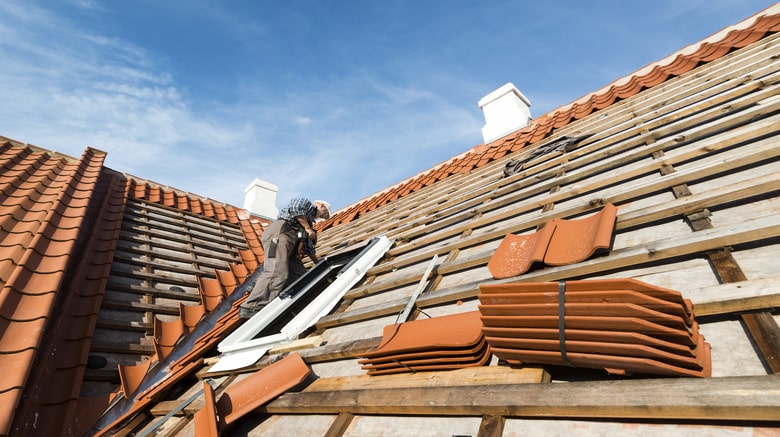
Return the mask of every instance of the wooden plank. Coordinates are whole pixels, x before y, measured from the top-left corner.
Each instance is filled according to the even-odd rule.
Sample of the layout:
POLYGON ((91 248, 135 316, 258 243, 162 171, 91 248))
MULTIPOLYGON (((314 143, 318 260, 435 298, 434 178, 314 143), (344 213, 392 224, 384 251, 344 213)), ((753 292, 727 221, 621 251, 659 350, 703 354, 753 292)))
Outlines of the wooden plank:
MULTIPOLYGON (((133 251, 140 253, 151 253, 160 254, 153 249, 159 249, 182 252, 183 248, 184 242, 179 242, 179 244, 172 244, 162 239, 154 240, 150 239, 142 233, 129 233, 123 231, 120 235, 120 248, 127 250, 126 246, 138 245, 149 246, 149 249, 138 248, 133 251), (121 244, 126 241, 129 244, 121 244)), ((197 247, 186 247, 186 253, 193 255, 199 258, 204 258, 212 262, 221 262, 226 263, 237 262, 239 258, 235 248, 244 248, 240 245, 230 246, 226 245, 221 250, 207 250, 197 247)))
MULTIPOLYGON (((216 254, 220 252, 231 251, 237 246, 246 246, 239 243, 238 241, 234 244, 230 244, 226 241, 213 242, 193 240, 186 237, 186 232, 183 233, 181 227, 168 230, 162 230, 152 227, 139 228, 140 225, 134 225, 122 222, 120 237, 126 239, 128 235, 135 236, 143 235, 149 238, 155 237, 159 240, 147 240, 152 244, 158 241, 176 242, 184 246, 192 245, 208 253, 216 254), (185 234, 185 237, 180 236, 185 234)), ((178 249, 181 250, 181 245, 178 249)))
POLYGON ((766 364, 774 375, 780 373, 780 329, 771 312, 769 311, 763 311, 755 313, 747 313, 741 314, 741 318, 751 335, 760 352, 766 364))
POLYGON ((269 355, 285 353, 295 351, 299 351, 305 349, 309 349, 320 346, 324 342, 324 338, 320 335, 315 335, 317 336, 308 337, 292 341, 288 343, 274 347, 268 351, 269 355))
MULTIPOLYGON (((600 193, 600 198, 614 202, 619 198, 629 198, 625 191, 630 189, 633 197, 652 192, 652 188, 643 184, 630 183, 632 179, 656 171, 664 165, 680 163, 693 159, 700 159, 717 151, 776 132, 778 120, 775 118, 752 123, 716 137, 710 135, 730 124, 723 121, 723 125, 711 123, 696 127, 684 133, 686 142, 701 137, 705 138, 690 148, 680 149, 667 153, 663 160, 641 161, 628 165, 630 160, 648 156, 655 151, 674 147, 680 138, 669 138, 646 147, 636 147, 628 153, 619 154, 594 162, 590 165, 569 173, 561 179, 535 185, 532 191, 514 189, 477 209, 486 212, 481 218, 469 221, 462 225, 448 228, 439 232, 434 232, 429 228, 424 229, 424 235, 409 243, 396 246, 387 252, 396 258, 390 263, 384 263, 371 270, 376 273, 401 268, 410 259, 398 257, 404 253, 429 245, 448 237, 453 237, 468 229, 487 226, 525 212, 541 209, 546 203, 569 201, 579 195, 603 189, 622 181, 628 184, 600 193), (563 185, 559 191, 547 194, 539 201, 526 201, 533 194, 547 193, 555 185, 563 185), (512 210, 488 215, 489 211, 509 204, 517 204, 512 210)), ((721 166, 711 164, 697 167, 695 174, 691 169, 658 179, 659 183, 673 179, 677 181, 673 186, 698 178, 712 176, 740 166, 731 160, 740 157, 733 151, 720 153, 718 162, 721 166)), ((757 115, 770 113, 780 107, 780 101, 767 106, 756 106, 736 115, 732 121, 736 125, 749 121, 757 115)), ((771 150, 778 148, 776 142, 756 141, 754 145, 743 147, 742 151, 760 147, 771 150)), ((430 257, 433 251, 425 251, 413 258, 415 262, 430 257)), ((465 247, 476 243, 475 238, 458 241, 458 247, 465 247)), ((528 229, 523 223, 515 226, 516 230, 528 229)), ((780 86, 772 89, 773 93, 780 92, 780 86)))
POLYGON ((154 216, 155 220, 168 221, 174 222, 183 220, 193 224, 199 224, 202 228, 211 230, 218 229, 223 232, 229 233, 239 237, 242 235, 240 225, 221 220, 215 217, 208 217, 204 215, 197 214, 177 208, 168 206, 161 204, 138 199, 128 199, 127 203, 126 212, 132 214, 139 216, 154 216))
POLYGON ((131 321, 125 321, 111 320, 103 318, 99 318, 95 325, 96 328, 105 329, 150 332, 154 329, 153 323, 143 323, 131 321))
MULTIPOLYGON (((721 228, 716 228, 693 233, 686 237, 676 237, 663 239, 614 251, 607 257, 594 258, 575 264, 548 268, 523 274, 523 282, 552 281, 561 279, 581 277, 620 268, 627 268, 649 262, 656 262, 671 258, 696 254, 719 249, 723 247, 756 241, 780 235, 780 223, 776 216, 749 218, 739 224, 721 228)), ((474 276, 474 281, 460 286, 428 292, 418 299, 418 307, 422 308, 476 297, 480 284, 514 282, 519 278, 510 278, 503 280, 494 280, 489 277, 479 278, 474 276)), ((323 317, 316 325, 320 328, 395 314, 406 305, 406 299, 397 299, 375 306, 323 317)))
POLYGON ((137 344, 125 343, 114 343, 92 342, 90 348, 91 353, 99 352, 144 355, 150 355, 155 352, 153 346, 149 346, 137 344))
MULTIPOLYGON (((173 246, 169 247, 163 247, 155 242, 153 249, 149 248, 139 248, 138 244, 130 244, 127 239, 119 239, 116 250, 126 253, 141 255, 148 255, 158 259, 186 264, 196 264, 199 266, 214 269, 226 269, 228 264, 237 260, 228 256, 221 256, 203 252, 198 256, 195 251, 184 253, 182 252, 180 247, 174 249, 173 246), (163 252, 159 249, 166 249, 169 251, 163 252), (172 249, 177 252, 171 253, 172 249)), ((147 247, 148 243, 140 243, 147 247)))
POLYGON ((410 374, 398 374, 384 375, 380 377, 366 375, 324 378, 317 379, 304 389, 305 392, 340 391, 347 390, 371 390, 407 387, 411 388, 489 386, 496 385, 550 383, 550 374, 542 368, 514 368, 503 366, 482 366, 447 371, 429 372, 421 372, 410 374))
POLYGON ((332 361, 347 358, 354 358, 355 355, 376 349, 382 341, 382 337, 374 337, 370 338, 362 339, 333 344, 327 344, 318 348, 309 350, 304 350, 300 352, 301 357, 309 364, 332 361))
MULTIPOLYGON (((641 139, 628 137, 629 141, 621 143, 613 139, 610 147, 600 151, 596 154, 592 152, 586 155, 586 160, 574 160, 583 151, 579 150, 566 155, 560 162, 564 167, 547 169, 546 173, 533 175, 525 172, 518 176, 524 177, 513 177, 514 183, 504 185, 491 191, 490 196, 494 198, 510 193, 516 193, 527 196, 528 190, 521 190, 543 181, 548 181, 548 184, 539 185, 534 192, 545 192, 558 183, 564 184, 583 177, 577 172, 571 172, 576 168, 616 154, 618 148, 622 150, 634 150, 633 154, 646 154, 652 151, 641 146, 641 139), (556 178, 556 173, 563 169, 571 174, 561 178, 556 178), (550 182, 555 178, 558 182, 550 182)), ((707 111, 701 111, 702 107, 688 108, 688 110, 700 112, 694 114, 696 119, 681 120, 680 114, 672 114, 668 124, 675 126, 663 127, 670 133, 680 129, 677 125, 681 123, 697 125, 709 120, 721 118, 723 123, 730 117, 722 117, 722 107, 711 108, 707 111)), ((758 93, 744 97, 744 105, 749 106, 776 93, 773 89, 766 90, 762 89, 758 93)), ((471 205, 475 206, 481 203, 479 210, 489 207, 495 207, 495 201, 487 202, 483 200, 473 204, 459 204, 461 211, 467 211, 471 205)), ((686 132, 687 140, 706 134, 713 126, 706 126, 694 129, 695 134, 686 132)), ((429 234, 443 226, 438 223, 424 227, 424 233, 429 234)), ((409 239, 416 234, 405 233, 404 235, 392 235, 399 240, 409 239)), ((662 143, 674 144, 676 138, 667 138, 662 143)), ((664 130, 653 132, 657 136, 664 136, 664 130)), ((413 232, 419 234, 423 228, 417 227, 413 232)), ((591 174, 598 174, 600 171, 591 171, 591 174)), ((660 129, 662 125, 658 124, 656 128, 660 129)), ((395 250, 390 253, 396 255, 395 250)))
POLYGON ((145 312, 150 311, 159 314, 174 315, 179 316, 179 307, 158 305, 144 303, 132 302, 109 301, 104 299, 102 302, 101 307, 107 309, 111 309, 130 312, 145 312))
POLYGON ((351 423, 355 415, 348 413, 340 413, 336 418, 327 431, 324 436, 327 437, 339 437, 344 434, 351 423))
MULTIPOLYGON (((399 269, 406 265, 426 259, 434 254, 455 248, 463 248, 479 244, 486 240, 502 238, 505 234, 529 229, 552 219, 593 209, 591 202, 602 202, 609 201, 615 203, 631 200, 651 192, 658 191, 693 180, 708 177, 737 168, 777 157, 780 153, 776 140, 770 138, 759 141, 746 148, 721 153, 715 161, 689 166, 683 171, 678 171, 649 184, 645 181, 630 183, 614 187, 600 193, 598 198, 584 199, 565 210, 560 209, 555 213, 539 215, 537 220, 504 226, 494 226, 491 231, 484 232, 476 236, 447 242, 446 245, 433 246, 424 250, 418 250, 414 255, 406 257, 397 257, 388 262, 384 262, 369 270, 369 274, 378 274, 385 271, 399 269)), ((721 137, 717 141, 711 140, 706 141, 699 147, 675 156, 670 154, 665 157, 665 161, 672 162, 682 159, 689 159, 702 154, 707 154, 706 150, 713 146, 718 147, 747 140, 741 135, 735 132, 735 136, 729 139, 721 137)), ((598 178, 569 186, 552 195, 556 198, 548 201, 563 201, 572 198, 578 193, 586 193, 607 185, 607 181, 598 178)), ((456 229, 461 231, 468 228, 492 224, 497 220, 542 206, 542 203, 527 203, 514 209, 489 218, 474 220, 456 229)), ((752 133, 758 135, 769 133, 777 127, 777 119, 768 120, 760 127, 758 122, 751 125, 758 130, 752 133)), ((634 174, 639 175, 649 172, 660 167, 664 162, 654 161, 642 165, 641 169, 635 167, 634 174)), ((438 270, 443 274, 450 270, 462 270, 458 264, 461 260, 442 264, 438 270)), ((346 298, 359 297, 366 289, 357 288, 347 293, 346 298)), ((423 246, 439 239, 440 235, 414 243, 423 246)), ((385 281, 377 281, 370 286, 375 291, 385 281)), ((399 286, 398 275, 392 275, 395 281, 391 287, 399 286)), ((447 230, 447 236, 453 234, 456 230, 447 230)), ((419 277, 409 279, 404 285, 419 278, 419 277)))
POLYGON ((696 304, 694 302, 694 311, 697 317, 701 317, 759 310, 769 310, 775 308, 780 307, 780 292, 779 294, 767 295, 734 299, 696 304))
MULTIPOLYGON (((170 275, 166 272, 150 273, 139 271, 125 271, 113 268, 113 265, 110 274, 112 276, 119 276, 126 277, 137 280, 142 279, 154 283, 161 283, 172 284, 198 289, 198 283, 195 277, 190 275, 184 276, 179 275, 179 276, 170 275)), ((117 263, 117 267, 121 264, 117 263)))
MULTIPOLYGON (((770 193, 780 189, 780 173, 772 173, 709 191, 692 195, 661 204, 638 209, 629 207, 621 209, 616 226, 617 230, 634 227, 653 222, 683 215, 703 208, 736 201, 743 198, 770 193)), ((395 282, 390 284, 380 281, 367 285, 357 287, 346 294, 351 298, 378 293, 388 288, 398 287, 398 274, 395 282)), ((487 263, 493 251, 485 252, 484 256, 450 261, 445 263, 453 270, 462 270, 471 266, 487 263)), ((553 215, 544 215, 529 224, 535 226, 549 221, 553 215)), ((579 212, 569 208, 558 211, 556 216, 562 214, 566 215, 579 212)), ((514 231, 515 225, 503 229, 498 233, 510 233, 514 231)), ((668 188, 669 183, 662 186, 653 186, 654 190, 668 188)), ((406 282, 411 283, 418 277, 413 274, 406 282)), ((678 177, 672 175, 670 183, 678 182, 678 177)), ((634 194, 627 191, 626 195, 632 196, 634 194)))
POLYGON ((261 409, 270 414, 371 414, 394 415, 465 416, 503 415, 509 417, 523 417, 613 419, 658 419, 725 421, 765 421, 775 423, 780 422, 780 377, 766 376, 707 378, 682 378, 594 381, 547 384, 518 384, 454 387, 390 388, 286 393, 261 409))
MULTIPOLYGON (((125 284, 110 278, 106 288, 112 291, 118 291, 142 295, 151 295, 158 298, 173 299, 185 302, 195 302, 199 303, 201 298, 199 293, 195 292, 183 292, 161 289, 153 287, 148 287, 131 284, 125 284)), ((214 278, 214 275, 208 275, 204 278, 214 278)), ((197 284, 195 284, 195 289, 197 292, 197 284)))
POLYGON ((95 381, 108 382, 118 384, 120 383, 120 379, 118 371, 116 368, 108 369, 92 369, 86 368, 84 375, 84 381, 95 381))
MULTIPOLYGON (((662 123, 665 117, 674 112, 679 120, 685 114, 681 109, 694 111, 695 102, 717 96, 734 99, 731 89, 746 84, 754 89, 772 82, 771 76, 763 77, 776 71, 776 65, 771 54, 778 51, 778 44, 766 44, 747 48, 699 68, 695 77, 674 78, 635 97, 615 104, 593 116, 578 120, 559 129, 556 136, 580 134, 585 131, 598 133, 586 142, 607 138, 616 141, 634 136, 639 129, 648 129, 658 125, 641 126, 646 123, 662 123), (615 136, 622 131, 622 137, 615 136)), ((466 191, 474 191, 473 180, 504 165, 503 159, 471 171, 469 180, 464 181, 459 175, 453 175, 425 190, 428 211, 414 211, 406 214, 413 219, 433 213, 437 204, 442 204, 441 199, 453 198, 453 202, 461 202, 459 196, 437 196, 456 183, 462 185, 466 191)), ((362 217, 348 227, 339 227, 325 234, 348 238, 346 232, 354 236, 364 224, 388 215, 368 213, 368 218, 362 217)), ((384 213, 409 198, 402 198, 382 209, 384 213)), ((374 228, 377 233, 385 231, 374 228)))
POLYGON ((421 278, 417 288, 414 291, 410 297, 408 302, 401 315, 398 322, 402 323, 407 322, 417 299, 424 289, 428 280, 430 274, 436 265, 438 260, 438 254, 433 256, 421 278))
MULTIPOLYGON (((168 263, 150 260, 151 259, 136 259, 127 256, 121 251, 117 251, 114 258, 114 262, 121 263, 130 266, 138 266, 155 270, 194 276, 206 276, 215 277, 214 269, 205 267, 193 266, 195 263, 192 258, 187 265, 172 265, 168 263)), ((146 253, 151 257, 158 258, 157 255, 151 252, 146 253)), ((223 270, 228 270, 228 265, 224 264, 221 266, 223 270)))
MULTIPOLYGON (((536 220, 527 221, 523 223, 491 228, 495 229, 477 236, 447 243, 447 248, 472 246, 488 239, 499 239, 505 234, 527 229, 529 225, 537 226, 552 219, 592 209, 592 201, 597 205, 601 202, 608 201, 615 203, 632 200, 645 194, 650 190, 659 191, 695 179, 712 176, 713 172, 728 171, 728 169, 776 158, 780 153, 780 148, 775 140, 767 139, 754 144, 751 150, 731 150, 719 156, 718 162, 729 160, 728 168, 724 165, 718 166, 707 164, 689 166, 686 170, 673 173, 652 183, 640 182, 619 186, 599 194, 598 198, 586 199, 565 209, 559 209, 557 213, 540 215, 536 220), (736 163, 744 159, 740 165, 736 163)), ((418 276, 404 277, 397 274, 392 276, 393 281, 388 288, 385 281, 376 281, 367 288, 359 287, 348 292, 345 296, 353 298, 414 282, 418 276)), ((467 258, 460 258, 454 261, 444 263, 438 268, 441 275, 453 271, 462 270, 470 265, 474 265, 474 255, 467 258)), ((402 261, 398 259, 385 263, 380 267, 391 266, 397 269, 412 259, 420 260, 438 251, 436 247, 419 251, 414 255, 402 261)), ((566 191, 586 192, 591 188, 575 186, 567 187, 566 191)), ((486 264, 491 253, 484 253, 481 258, 482 264, 486 264)), ((619 230, 622 226, 620 215, 616 226, 619 230)), ((757 187, 757 192, 764 188, 757 187)))
POLYGON ((477 437, 501 437, 503 434, 505 420, 504 416, 492 415, 484 415, 481 422, 477 437))

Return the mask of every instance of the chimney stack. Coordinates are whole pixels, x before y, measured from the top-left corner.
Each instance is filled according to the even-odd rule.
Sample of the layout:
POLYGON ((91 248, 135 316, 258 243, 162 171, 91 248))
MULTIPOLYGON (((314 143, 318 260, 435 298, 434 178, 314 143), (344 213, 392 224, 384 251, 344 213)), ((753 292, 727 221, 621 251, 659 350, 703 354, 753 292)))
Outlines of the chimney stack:
POLYGON ((245 191, 244 208, 252 213, 271 219, 276 219, 278 215, 279 211, 275 204, 278 191, 278 187, 271 183, 258 178, 248 185, 245 191))
POLYGON ((483 111, 486 122, 482 129, 483 141, 487 144, 510 133, 518 130, 528 125, 532 119, 530 111, 530 101, 511 83, 507 83, 484 97, 477 103, 483 111))

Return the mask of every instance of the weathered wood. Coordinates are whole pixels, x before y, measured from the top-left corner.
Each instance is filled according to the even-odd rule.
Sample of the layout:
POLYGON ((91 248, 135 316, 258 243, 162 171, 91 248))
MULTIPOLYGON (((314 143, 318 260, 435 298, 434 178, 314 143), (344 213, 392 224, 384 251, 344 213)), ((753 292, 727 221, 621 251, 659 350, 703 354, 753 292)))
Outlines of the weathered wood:
POLYGON ((154 328, 153 323, 145 323, 130 321, 121 321, 106 319, 98 319, 96 323, 95 327, 101 329, 124 330, 146 332, 151 332, 154 328))
POLYGON ((86 369, 84 375, 84 381, 97 381, 108 382, 118 384, 120 383, 120 379, 118 371, 115 367, 114 369, 86 369))
MULTIPOLYGON (((678 237, 663 239, 614 251, 607 257, 594 258, 572 265, 552 267, 524 274, 522 280, 526 282, 547 281, 580 277, 617 268, 625 268, 648 262, 701 253, 727 246, 756 241, 780 234, 780 222, 773 216, 748 219, 738 225, 721 228, 715 228, 690 234, 686 237, 678 237)), ((487 278, 475 278, 474 282, 455 287, 428 292, 419 298, 417 306, 422 308, 474 297, 478 294, 480 284, 491 283, 514 282, 517 278, 498 280, 487 278)), ((401 310, 407 302, 403 299, 399 299, 376 306, 324 317, 317 323, 318 327, 334 326, 339 324, 389 315, 401 310)))
POLYGON ((168 306, 134 302, 124 302, 104 300, 101 306, 108 309, 112 309, 130 312, 152 312, 158 314, 174 315, 178 316, 180 311, 178 306, 168 306))
POLYGON ((431 372, 420 372, 412 374, 398 374, 384 375, 380 377, 367 375, 341 377, 321 378, 316 380, 302 391, 309 392, 320 392, 350 390, 370 390, 407 387, 411 388, 438 387, 488 386, 495 385, 544 383, 550 382, 550 375, 542 368, 531 367, 525 368, 512 368, 504 366, 482 366, 447 371, 431 372))
POLYGON ((780 307, 780 293, 771 295, 758 296, 703 303, 698 304, 694 303, 694 313, 700 317, 726 314, 759 310, 765 310, 780 307))
MULTIPOLYGON (((712 176, 725 171, 769 159, 773 159, 780 155, 780 148, 775 140, 768 139, 755 142, 750 151, 741 150, 732 150, 722 153, 715 162, 689 166, 683 171, 678 171, 651 183, 644 182, 628 183, 601 193, 598 199, 589 199, 598 203, 606 201, 617 203, 638 198, 650 192, 663 190, 688 181, 712 176)), ((488 240, 502 238, 505 234, 531 229, 551 219, 579 213, 593 209, 587 200, 565 209, 559 209, 556 213, 539 215, 537 219, 518 224, 503 226, 492 231, 482 233, 476 236, 449 242, 445 245, 431 247, 416 253, 412 256, 393 259, 368 271, 372 274, 377 274, 387 269, 399 269, 413 262, 418 262, 448 250, 476 245, 488 240)), ((376 281, 369 287, 359 287, 345 294, 346 298, 354 298, 380 291, 387 287, 391 288, 414 282, 420 277, 416 274, 412 276, 402 277, 394 275, 391 284, 386 280, 376 281)), ((576 184, 566 188, 567 195, 553 200, 562 200, 579 192, 586 192, 605 182, 598 180, 589 181, 583 186, 576 184)), ((443 263, 438 269, 442 273, 463 268, 458 263, 474 261, 460 259, 455 261, 443 263)), ((777 120, 768 120, 764 127, 773 130, 776 126, 777 120)), ((661 164, 656 162, 643 165, 649 171, 661 164)), ((759 194, 765 187, 759 186, 754 190, 759 194)), ((723 146, 731 142, 724 139, 718 147, 723 146)), ((517 207, 523 210, 530 210, 531 206, 517 207)), ((470 223, 475 226, 489 223, 470 223)), ((617 226, 621 226, 619 215, 617 226)), ((672 159, 669 154, 664 159, 672 159)), ((502 217, 510 213, 501 213, 502 217)), ((734 139, 741 138, 738 134, 734 139)), ((521 210, 514 210, 518 214, 521 210)))
POLYGON ((154 352, 154 348, 151 346, 137 344, 123 343, 114 343, 92 342, 90 351, 93 353, 105 352, 110 353, 115 353, 139 355, 150 355, 154 352))
MULTIPOLYGON (((717 189, 691 195, 658 205, 646 207, 640 209, 622 208, 616 224, 616 230, 634 227, 644 224, 680 216, 707 206, 733 202, 741 199, 775 191, 780 189, 780 173, 771 173, 735 184, 731 184, 717 189)), ((487 263, 493 251, 485 253, 483 257, 473 257, 443 263, 453 270, 461 270, 475 264, 487 263)), ((378 293, 389 286, 380 281, 372 284, 357 287, 346 294, 353 297, 378 293)), ((532 223, 537 225, 545 222, 556 216, 541 216, 532 223)), ((570 214, 576 212, 570 209, 566 209, 557 213, 570 214)), ((417 275, 413 274, 406 282, 413 282, 417 275)), ((512 232, 514 228, 507 228, 504 232, 508 233, 512 232)), ((652 187, 660 189, 667 187, 652 187)), ((393 286, 397 286, 397 279, 393 286)))
MULTIPOLYGON (((425 227, 424 235, 405 245, 401 245, 388 251, 389 255, 396 256, 417 247, 431 244, 447 236, 457 235, 468 227, 483 226, 522 212, 542 207, 547 203, 561 201, 579 193, 584 193, 613 184, 620 180, 628 181, 640 175, 649 173, 665 165, 702 157, 717 150, 723 150, 731 145, 775 131, 777 125, 768 121, 752 123, 745 129, 737 129, 733 132, 719 137, 715 140, 707 137, 728 125, 738 126, 763 114, 768 114, 775 111, 780 102, 773 102, 767 105, 757 105, 731 116, 724 116, 720 123, 711 123, 694 127, 684 132, 684 136, 667 137, 650 146, 629 148, 619 144, 604 152, 603 158, 595 161, 596 157, 590 157, 589 165, 568 171, 566 175, 525 189, 519 189, 524 185, 530 185, 535 180, 523 181, 503 187, 492 194, 500 197, 475 209, 486 212, 513 203, 518 203, 517 209, 499 214, 487 214, 479 220, 470 220, 467 225, 446 228, 443 232, 433 232, 433 227, 425 227), (688 143, 702 137, 701 146, 667 154, 663 161, 649 161, 625 166, 632 161, 651 154, 655 151, 672 149, 683 140, 688 143), (543 201, 523 204, 520 201, 533 195, 548 192, 556 185, 562 186, 562 190, 546 195, 543 201), (599 176, 591 179, 592 174, 599 176)), ((750 97, 759 100, 778 94, 779 85, 761 91, 760 95, 750 97)), ((714 167, 710 172, 724 171, 726 169, 714 167)), ((702 116, 702 121, 710 118, 702 116)), ((730 164, 729 159, 722 159, 730 164)))
POLYGON ((317 336, 308 337, 292 341, 288 343, 274 347, 268 351, 268 355, 285 353, 295 351, 299 351, 303 349, 309 349, 317 347, 322 344, 324 340, 321 335, 315 335, 317 336))
POLYGON ((503 416, 491 415, 485 415, 482 419, 478 433, 478 437, 501 437, 504 429, 505 419, 503 416))
POLYGON ((741 318, 754 340, 766 364, 774 375, 780 372, 780 329, 771 312, 769 311, 761 311, 761 312, 741 314, 741 318))
POLYGON ((329 428, 325 434, 325 437, 338 437, 342 436, 352 422, 354 415, 349 413, 340 413, 336 418, 329 428))
POLYGON ((704 378, 684 378, 598 381, 544 384, 519 384, 455 387, 392 388, 286 393, 262 409, 273 414, 356 414, 462 416, 500 415, 510 417, 585 418, 705 420, 709 421, 750 420, 780 422, 780 378, 773 376, 704 378))
MULTIPOLYGON (((133 251, 140 254, 151 254, 160 255, 164 258, 166 257, 158 252, 164 250, 182 252, 184 243, 174 244, 167 240, 152 240, 141 233, 129 233, 125 232, 120 235, 119 246, 121 250, 133 251), (138 248, 139 245, 153 247, 157 250, 149 249, 138 248)), ((212 249, 208 251, 197 246, 192 247, 187 247, 186 252, 200 260, 202 258, 211 264, 220 263, 223 265, 237 262, 239 258, 237 252, 226 246, 219 252, 212 249)), ((237 248, 241 248, 241 246, 233 246, 237 248)))
MULTIPOLYGON (((703 67, 696 77, 674 78, 627 101, 618 102, 601 112, 598 117, 588 117, 560 128, 558 135, 576 135, 583 131, 596 132, 594 136, 584 141, 593 143, 605 138, 613 142, 635 136, 639 129, 649 129, 659 126, 670 113, 677 119, 685 118, 686 111, 694 112, 701 109, 694 104, 699 100, 722 98, 718 103, 733 99, 740 94, 755 90, 772 81, 771 75, 758 81, 753 78, 777 71, 771 53, 778 52, 778 46, 770 44, 746 50, 733 59, 729 56, 703 67), (741 85, 748 85, 743 91, 741 85)), ((462 196, 443 195, 455 185, 466 185, 463 191, 470 193, 481 189, 477 186, 484 183, 481 178, 487 175, 489 180, 503 165, 503 160, 472 171, 467 180, 455 174, 445 180, 425 189, 427 202, 422 202, 414 196, 403 197, 384 209, 383 214, 369 214, 368 218, 360 220, 348 227, 335 228, 329 234, 343 238, 361 231, 361 226, 380 219, 387 223, 387 208, 397 206, 407 211, 406 215, 413 219, 429 216, 450 205, 440 199, 450 199, 449 202, 463 202, 462 196), (420 205, 418 209, 410 208, 413 204, 420 205)), ((557 165, 554 159, 548 159, 541 164, 551 166, 557 165)), ((423 225, 421 222, 411 222, 409 226, 423 225)), ((373 228, 377 233, 384 230, 373 228)), ((537 167, 530 171, 539 171, 537 167)), ((523 178, 531 173, 524 173, 523 178)), ((554 141, 557 137, 546 141, 554 141)))
POLYGON ((330 344, 313 349, 300 351, 299 353, 306 362, 311 364, 321 362, 333 361, 345 358, 353 358, 355 355, 376 349, 380 343, 383 337, 371 337, 373 338, 362 339, 334 344, 330 344))
MULTIPOLYGON (((153 287, 149 287, 132 284, 124 284, 111 278, 107 286, 107 290, 118 291, 141 295, 150 295, 159 298, 171 299, 186 302, 200 302, 201 298, 200 294, 196 292, 184 292, 161 289, 153 287)), ((213 278, 216 276, 203 276, 206 278, 213 278)))

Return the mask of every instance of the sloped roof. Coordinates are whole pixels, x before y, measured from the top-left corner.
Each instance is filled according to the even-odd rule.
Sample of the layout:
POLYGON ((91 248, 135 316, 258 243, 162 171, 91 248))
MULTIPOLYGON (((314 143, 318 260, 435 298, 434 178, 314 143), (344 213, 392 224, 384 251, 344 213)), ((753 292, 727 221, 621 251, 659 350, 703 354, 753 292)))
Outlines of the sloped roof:
POLYGON ((326 223, 325 227, 347 223, 356 218, 402 197, 453 175, 465 173, 518 151, 551 135, 555 130, 595 112, 604 109, 617 102, 637 94, 643 90, 656 86, 673 77, 682 75, 697 67, 761 39, 767 34, 780 30, 780 19, 776 6, 765 10, 735 25, 728 27, 700 42, 689 46, 659 61, 650 64, 625 77, 618 79, 601 89, 583 96, 569 104, 565 105, 535 119, 526 127, 487 144, 480 144, 467 151, 395 185, 339 211, 326 223))
MULTIPOLYGON (((194 375, 213 346, 238 324, 237 307, 250 276, 264 259, 259 240, 264 225, 238 208, 104 168, 105 153, 89 148, 77 159, 4 138, 0 146, 2 201, 0 205, 0 276, 0 322, 3 326, 0 342, 0 363, 7 374, 0 386, 0 434, 37 435, 80 434, 93 426, 98 414, 114 401, 112 409, 90 433, 110 434, 166 398, 177 384, 194 375), (144 201, 207 218, 214 223, 224 222, 239 226, 246 244, 235 263, 229 263, 211 279, 198 279, 199 305, 182 306, 177 319, 155 322, 155 353, 137 365, 120 365, 121 391, 97 398, 83 396, 79 389, 87 364, 90 346, 126 206, 133 201, 144 201)), ((334 214, 324 225, 326 251, 348 240, 346 225, 376 210, 451 177, 466 174, 550 137, 556 130, 704 65, 780 30, 780 7, 773 6, 704 40, 533 121, 528 127, 485 145, 481 145, 334 214)), ((347 300, 372 293, 365 287, 347 296, 347 300)), ((382 269, 398 268, 392 262, 382 269)))
MULTIPOLYGON (((0 200, 0 240, 2 293, 0 300, 2 331, 0 360, 6 376, 0 386, 3 412, 0 416, 0 434, 27 429, 53 436, 74 420, 93 334, 121 226, 124 207, 128 199, 144 199, 216 220, 240 225, 249 248, 242 250, 242 263, 239 275, 242 280, 261 263, 263 253, 259 241, 263 223, 237 208, 117 173, 103 167, 105 152, 88 148, 78 160, 5 138, 0 145, 0 161, 3 165, 0 200), (35 416, 45 416, 50 420, 32 423, 35 416)), ((158 343, 164 346, 169 335, 161 332, 158 343)), ((220 275, 219 282, 224 287, 228 279, 220 275)), ((238 281, 231 277, 233 290, 238 281)))

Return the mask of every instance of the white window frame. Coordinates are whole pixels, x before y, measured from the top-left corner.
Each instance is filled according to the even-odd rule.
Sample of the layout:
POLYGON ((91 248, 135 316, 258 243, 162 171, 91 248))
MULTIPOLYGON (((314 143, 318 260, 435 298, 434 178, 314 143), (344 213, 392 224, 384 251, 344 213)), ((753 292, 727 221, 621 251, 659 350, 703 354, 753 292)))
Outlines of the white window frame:
POLYGON ((234 370, 252 365, 260 359, 271 348, 296 340, 301 333, 312 326, 321 318, 330 313, 347 291, 353 287, 377 261, 383 257, 393 242, 383 235, 372 239, 366 247, 346 264, 329 267, 319 265, 327 262, 327 258, 319 263, 246 322, 218 344, 218 349, 221 353, 219 360, 207 371, 210 373, 234 370), (307 291, 328 276, 336 268, 340 269, 335 280, 309 303, 276 333, 257 338, 253 338, 276 321, 296 302, 306 296, 307 291), (285 292, 300 285, 304 288, 291 296, 285 296, 285 292))

